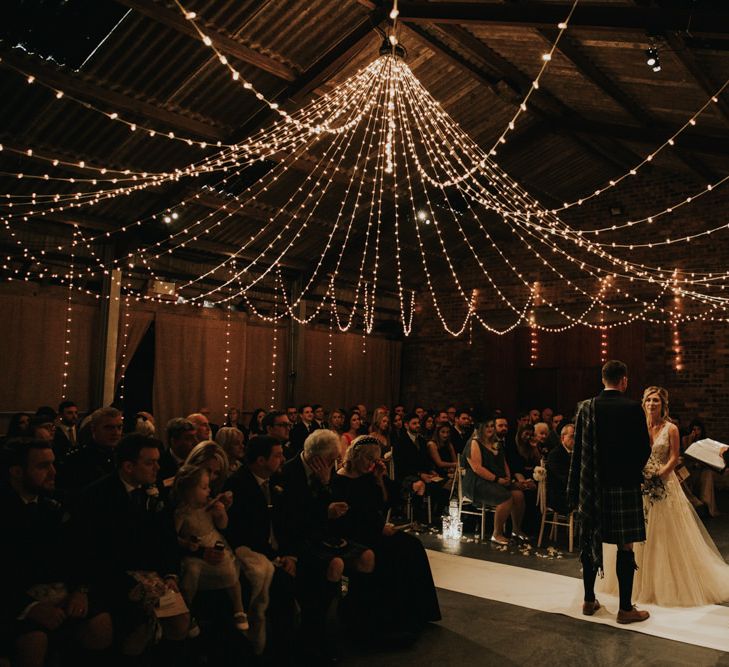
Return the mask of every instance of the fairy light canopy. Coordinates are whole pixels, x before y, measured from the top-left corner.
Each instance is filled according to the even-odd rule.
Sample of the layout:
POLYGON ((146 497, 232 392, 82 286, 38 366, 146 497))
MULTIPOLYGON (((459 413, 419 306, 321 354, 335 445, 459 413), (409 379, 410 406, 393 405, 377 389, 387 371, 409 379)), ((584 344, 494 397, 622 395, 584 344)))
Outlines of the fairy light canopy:
MULTIPOLYGON (((525 325, 535 332, 582 325, 601 330, 638 319, 657 323, 725 319, 727 271, 676 249, 714 244, 729 233, 724 222, 676 226, 671 222, 701 200, 722 196, 729 171, 725 158, 709 154, 707 137, 722 137, 726 81, 709 76, 698 82, 675 112, 665 113, 648 137, 629 132, 639 108, 612 86, 594 34, 570 23, 577 2, 564 3, 562 19, 548 28, 470 24, 452 29, 408 21, 406 9, 345 2, 340 23, 325 26, 344 43, 316 64, 314 39, 296 12, 279 16, 267 2, 246 30, 257 31, 259 42, 235 47, 221 37, 243 18, 229 14, 217 25, 212 11, 180 2, 145 16, 133 12, 99 48, 87 71, 70 72, 17 49, 2 51, 2 83, 20 94, 41 124, 32 134, 18 107, 3 111, 11 130, 2 137, 0 219, 4 234, 5 278, 49 278, 89 290, 114 267, 125 271, 128 299, 145 299, 140 281, 174 277, 181 300, 196 305, 242 306, 263 318, 331 322, 340 329, 374 330, 376 313, 385 305, 409 335, 416 304, 428 302, 445 331, 457 336, 477 325, 497 334, 525 325), (156 50, 179 49, 166 81, 146 70, 162 91, 140 105, 101 84, 116 75, 127 85, 154 87, 113 60, 123 47, 134 42, 142 26, 175 37, 156 50), (613 224, 595 223, 581 212, 620 200, 621 192, 678 170, 689 185, 656 201, 649 214, 626 215, 613 224), (601 123, 590 118, 589 95, 612 106, 623 135, 595 138, 601 123), (561 72, 569 64, 594 90, 577 94, 562 87, 561 72), (326 81, 327 63, 350 62, 335 78, 326 81), (274 17, 292 25, 287 37, 274 32, 274 17), (283 102, 316 86, 312 101, 283 102), (522 37, 518 67, 503 55, 516 57, 515 32, 522 37), (379 18, 382 35, 364 28, 370 19, 379 18), (202 89, 215 94, 191 110, 202 89), (63 237, 56 229, 71 222, 71 231, 63 237), (285 285, 289 277, 298 277, 294 290, 285 285)), ((686 65, 666 51, 660 76, 677 76, 686 65)), ((325 4, 314 2, 311 11, 325 25, 325 4)), ((145 56, 130 49, 126 65, 145 56)))

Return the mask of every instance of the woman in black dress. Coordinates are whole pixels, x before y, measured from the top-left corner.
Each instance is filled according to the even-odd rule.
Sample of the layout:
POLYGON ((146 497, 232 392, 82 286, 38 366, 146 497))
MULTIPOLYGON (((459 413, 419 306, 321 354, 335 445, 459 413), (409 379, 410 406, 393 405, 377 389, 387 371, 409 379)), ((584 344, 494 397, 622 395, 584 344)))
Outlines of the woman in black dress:
POLYGON ((464 450, 462 456, 462 465, 465 469, 463 484, 463 493, 477 505, 495 506, 494 527, 491 542, 503 545, 509 543, 504 534, 506 520, 511 514, 512 520, 512 536, 519 539, 529 539, 520 530, 525 508, 523 492, 517 488, 513 488, 510 471, 504 452, 495 436, 494 420, 490 420, 478 426, 471 440, 464 450))
POLYGON ((397 530, 391 525, 385 523, 385 514, 392 491, 398 489, 385 474, 386 468, 380 457, 381 453, 379 442, 371 436, 360 436, 354 440, 346 454, 343 467, 332 478, 333 499, 346 502, 349 508, 346 514, 335 522, 337 532, 344 538, 369 546, 375 553, 375 568, 377 620, 383 630, 410 632, 418 630, 424 623, 440 620, 441 616, 437 597, 428 559, 422 544, 416 537, 397 530))
POLYGON ((458 466, 457 457, 454 447, 451 441, 451 429, 450 424, 441 424, 435 431, 432 437, 427 443, 428 453, 436 469, 442 477, 447 478, 453 475, 458 466))

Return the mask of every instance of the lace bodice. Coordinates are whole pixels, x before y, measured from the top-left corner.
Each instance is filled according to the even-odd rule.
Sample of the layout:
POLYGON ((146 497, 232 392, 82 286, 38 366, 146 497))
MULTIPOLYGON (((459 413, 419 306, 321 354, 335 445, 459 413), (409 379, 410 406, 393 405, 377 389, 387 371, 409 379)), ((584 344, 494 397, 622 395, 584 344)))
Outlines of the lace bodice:
POLYGON ((666 421, 652 443, 652 457, 662 464, 666 463, 668 460, 670 452, 670 443, 668 435, 670 422, 666 421))

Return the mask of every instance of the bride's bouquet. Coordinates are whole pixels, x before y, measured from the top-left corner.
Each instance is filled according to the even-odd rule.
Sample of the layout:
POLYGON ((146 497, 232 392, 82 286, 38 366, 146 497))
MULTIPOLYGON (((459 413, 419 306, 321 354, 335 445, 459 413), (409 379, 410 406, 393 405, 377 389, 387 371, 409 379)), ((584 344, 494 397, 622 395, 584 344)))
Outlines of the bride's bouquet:
POLYGON ((652 505, 666 497, 666 490, 665 485, 658 473, 662 465, 655 457, 651 456, 648 460, 643 470, 643 474, 644 480, 642 484, 642 493, 652 505))

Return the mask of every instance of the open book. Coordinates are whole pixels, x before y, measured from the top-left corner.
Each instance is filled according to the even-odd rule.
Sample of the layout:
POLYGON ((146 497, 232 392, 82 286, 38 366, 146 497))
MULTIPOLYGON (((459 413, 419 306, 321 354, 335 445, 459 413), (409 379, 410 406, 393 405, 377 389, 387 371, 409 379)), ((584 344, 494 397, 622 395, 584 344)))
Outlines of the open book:
POLYGON ((726 464, 722 455, 723 451, 727 449, 727 445, 708 438, 706 438, 695 442, 686 449, 685 454, 711 467, 720 472, 725 470, 726 464))

